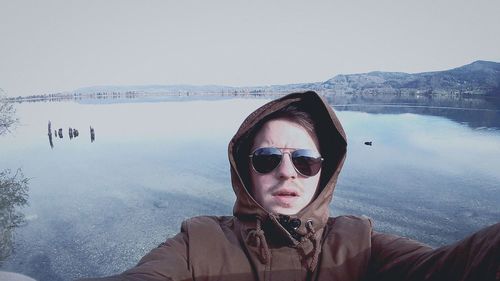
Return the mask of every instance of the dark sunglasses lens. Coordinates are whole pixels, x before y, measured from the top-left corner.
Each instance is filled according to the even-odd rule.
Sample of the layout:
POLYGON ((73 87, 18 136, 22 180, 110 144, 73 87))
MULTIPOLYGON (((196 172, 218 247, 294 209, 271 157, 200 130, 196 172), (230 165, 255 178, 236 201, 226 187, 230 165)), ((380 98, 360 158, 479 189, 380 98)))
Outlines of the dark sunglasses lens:
POLYGON ((280 150, 276 148, 259 148, 253 153, 252 160, 252 164, 255 170, 260 173, 268 173, 275 169, 281 162, 282 154, 280 150))
POLYGON ((321 168, 322 162, 321 158, 319 154, 311 150, 301 149, 302 150, 297 150, 292 153, 292 160, 294 165, 299 172, 305 176, 314 176, 319 172, 321 168))

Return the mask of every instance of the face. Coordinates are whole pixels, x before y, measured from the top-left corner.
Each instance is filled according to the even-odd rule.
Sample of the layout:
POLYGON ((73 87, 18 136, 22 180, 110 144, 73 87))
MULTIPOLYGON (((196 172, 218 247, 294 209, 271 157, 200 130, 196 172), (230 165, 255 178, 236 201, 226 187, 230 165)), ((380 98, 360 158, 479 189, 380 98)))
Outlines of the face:
POLYGON ((287 215, 296 214, 308 204, 313 198, 316 192, 321 172, 311 177, 306 177, 297 172, 294 167, 290 157, 286 152, 291 152, 297 149, 309 149, 319 153, 317 140, 311 136, 305 128, 294 122, 282 119, 278 119, 266 122, 254 139, 254 143, 251 151, 263 147, 273 147, 282 148, 285 153, 279 166, 270 172, 265 174, 257 173, 250 165, 250 175, 252 183, 252 195, 257 202, 269 212, 287 215))

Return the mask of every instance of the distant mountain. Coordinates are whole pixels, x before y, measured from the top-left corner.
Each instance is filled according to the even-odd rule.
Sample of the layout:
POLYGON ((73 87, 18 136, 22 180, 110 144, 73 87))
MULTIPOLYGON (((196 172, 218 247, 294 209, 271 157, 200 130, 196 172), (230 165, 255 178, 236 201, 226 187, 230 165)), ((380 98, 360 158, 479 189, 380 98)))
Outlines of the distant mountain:
MULTIPOLYGON (((304 83, 280 85, 241 87, 235 87, 216 85, 143 85, 121 86, 101 86, 87 87, 68 92, 49 94, 35 95, 24 97, 6 98, 9 100, 18 101, 55 100, 95 98, 102 99, 108 97, 116 98, 121 97, 136 97, 142 95, 152 95, 163 96, 193 94, 228 94, 233 95, 250 94, 288 93, 296 91, 315 90, 328 95, 334 94, 350 96, 361 95, 365 97, 382 94, 406 96, 421 95, 460 96, 493 96, 500 97, 500 63, 488 61, 476 61, 470 64, 449 70, 411 74, 400 72, 383 72, 377 71, 359 74, 338 75, 324 82, 304 83)), ((0 95, 5 93, 0 88, 0 95)))
POLYGON ((459 95, 463 94, 478 95, 500 95, 500 63, 485 61, 475 61, 473 63, 453 69, 444 71, 428 72, 412 74, 397 72, 373 72, 361 74, 339 75, 322 83, 316 84, 314 88, 318 90, 322 89, 331 91, 337 93, 350 94, 354 93, 359 94, 426 94, 459 95))
POLYGON ((120 93, 133 92, 150 94, 165 93, 180 93, 185 92, 198 93, 225 92, 229 92, 234 90, 237 88, 233 87, 216 85, 205 85, 201 86, 193 85, 133 85, 131 86, 99 86, 80 88, 72 92, 74 93, 81 94, 111 93, 120 93))
POLYGON ((127 86, 103 86, 82 88, 72 92, 75 94, 118 93, 130 92, 150 94, 189 93, 257 93, 286 92, 308 90, 314 90, 339 94, 361 94, 365 95, 384 94, 400 94, 404 95, 427 94, 450 95, 491 95, 500 96, 500 63, 487 61, 475 61, 473 63, 449 70, 411 74, 400 72, 382 72, 378 71, 359 74, 338 75, 324 82, 306 83, 279 85, 244 87, 234 87, 215 85, 200 86, 186 85, 149 85, 127 86))

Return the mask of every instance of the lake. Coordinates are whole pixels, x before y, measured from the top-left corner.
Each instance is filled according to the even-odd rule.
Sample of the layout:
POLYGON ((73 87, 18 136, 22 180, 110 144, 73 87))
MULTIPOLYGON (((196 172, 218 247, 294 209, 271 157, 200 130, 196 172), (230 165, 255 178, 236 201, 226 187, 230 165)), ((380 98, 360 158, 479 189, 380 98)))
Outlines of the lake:
MULTIPOLYGON (((0 270, 19 272, 40 280, 69 280, 80 277, 109 275, 120 272, 134 265, 148 251, 179 231, 181 221, 196 215, 231 215, 235 197, 230 184, 227 144, 245 117, 269 98, 205 98, 179 97, 170 99, 105 100, 23 103, 15 105, 20 122, 12 132, 0 137, 0 170, 20 168, 29 181, 28 204, 16 210, 24 215, 24 220, 3 243, 10 243, 14 251, 1 262, 0 270), (52 131, 62 129, 62 138, 53 134, 51 144, 47 133, 49 119, 52 131), (69 138, 69 127, 78 129, 78 137, 69 138), (91 126, 94 130, 94 140, 91 140, 91 126)), ((407 236, 435 246, 451 243, 477 230, 500 220, 500 109, 475 103, 453 105, 394 101, 379 103, 342 102, 331 99, 348 136, 348 156, 337 186, 331 209, 332 215, 350 214, 370 216, 374 220, 376 230, 407 236)))

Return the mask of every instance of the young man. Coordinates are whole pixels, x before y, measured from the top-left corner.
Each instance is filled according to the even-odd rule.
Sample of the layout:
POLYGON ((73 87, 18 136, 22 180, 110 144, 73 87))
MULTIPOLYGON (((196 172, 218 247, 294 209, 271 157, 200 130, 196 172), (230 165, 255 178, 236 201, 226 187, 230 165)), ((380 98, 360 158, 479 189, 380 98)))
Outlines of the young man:
POLYGON ((351 216, 329 217, 329 206, 337 179, 346 155, 346 137, 341 125, 330 106, 315 92, 291 94, 266 104, 248 116, 229 144, 232 186, 237 198, 233 210, 233 216, 223 217, 195 217, 184 222, 178 235, 169 239, 140 260, 137 266, 119 275, 98 280, 323 280, 500 280, 500 224, 489 227, 453 245, 433 250, 429 247, 407 239, 374 232, 370 219, 351 216))

